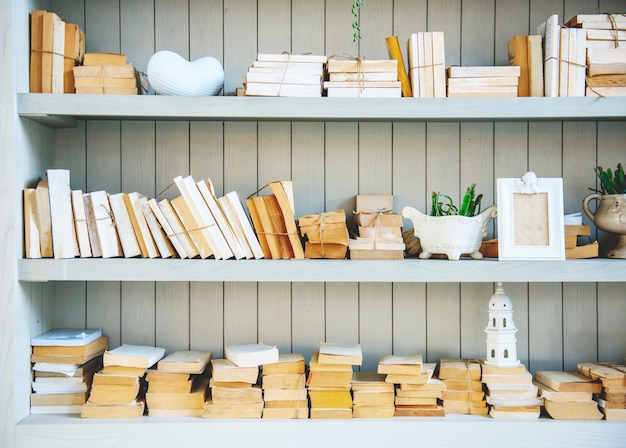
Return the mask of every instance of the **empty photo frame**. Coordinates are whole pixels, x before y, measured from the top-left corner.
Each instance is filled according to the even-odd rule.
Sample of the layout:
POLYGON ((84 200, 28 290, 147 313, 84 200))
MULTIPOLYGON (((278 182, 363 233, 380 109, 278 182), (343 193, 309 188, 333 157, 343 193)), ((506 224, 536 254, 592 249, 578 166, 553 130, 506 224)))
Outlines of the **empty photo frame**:
POLYGON ((563 185, 562 178, 537 178, 533 172, 528 172, 521 179, 497 178, 498 236, 498 259, 503 260, 565 260, 563 185))

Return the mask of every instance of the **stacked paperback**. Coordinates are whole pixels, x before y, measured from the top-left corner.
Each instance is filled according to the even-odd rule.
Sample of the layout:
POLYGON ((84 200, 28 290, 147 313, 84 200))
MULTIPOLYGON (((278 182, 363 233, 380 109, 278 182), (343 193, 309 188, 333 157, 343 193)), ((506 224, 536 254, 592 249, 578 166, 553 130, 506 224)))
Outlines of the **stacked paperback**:
POLYGON ((146 404, 149 416, 191 416, 198 417, 202 416, 206 399, 209 382, 209 377, 206 373, 207 366, 211 358, 211 352, 201 351, 175 351, 166 356, 157 363, 156 369, 149 369, 146 374, 146 381, 148 385, 146 395, 146 404))
POLYGON ((102 367, 102 355, 107 348, 107 337, 102 335, 101 329, 53 329, 31 339, 34 379, 32 383, 31 404, 31 414, 80 414, 93 380, 94 373, 102 367))
POLYGON ((602 387, 601 392, 593 396, 600 410, 604 415, 604 420, 626 421, 626 365, 614 363, 581 363, 577 366, 579 372, 589 378, 601 381, 602 387))
POLYGON ((346 217, 344 209, 339 209, 334 211, 302 216, 298 219, 300 233, 304 241, 304 258, 316 259, 320 258, 333 259, 344 259, 347 253, 350 239, 346 222, 346 217))
POLYGON ((393 417, 395 412, 394 397, 394 384, 386 382, 384 374, 373 372, 354 372, 351 385, 353 403, 352 408, 352 414, 353 418, 389 418, 393 417))
POLYGON ((86 53, 82 65, 73 67, 75 90, 76 94, 109 94, 136 95, 141 93, 141 79, 138 72, 132 64, 126 64, 126 55, 111 53, 86 53))
POLYGON ((307 396, 305 366, 304 356, 300 353, 280 353, 277 362, 263 364, 262 369, 261 383, 263 392, 263 418, 274 418, 307 419, 309 413, 307 396))
POLYGON ((104 189, 87 193, 80 190, 70 190, 70 171, 61 169, 50 169, 46 171, 47 179, 39 182, 35 188, 27 188, 23 190, 24 202, 25 258, 123 257, 128 258, 193 258, 240 259, 263 258, 263 251, 241 202, 234 191, 217 198, 210 180, 197 182, 190 176, 173 178, 180 193, 176 198, 158 200, 149 198, 137 192, 108 194, 104 189))
POLYGON ((404 260, 404 252, 405 246, 402 234, 402 217, 398 214, 393 212, 393 197, 386 195, 358 195, 356 201, 357 206, 354 215, 356 235, 349 241, 350 259, 404 260))
POLYGON ((310 419, 351 419, 353 414, 352 405, 351 385, 353 374, 353 366, 362 364, 362 356, 360 344, 348 345, 325 342, 321 342, 319 352, 313 352, 310 360, 307 384, 310 403, 310 419))
POLYGON ((407 46, 409 69, 409 76, 414 97, 446 97, 446 74, 445 59, 444 36, 444 32, 419 32, 411 34, 407 42, 407 46))
POLYGON ((463 359, 441 358, 439 368, 438 378, 445 384, 446 388, 443 394, 443 406, 446 414, 464 414, 487 415, 488 411, 487 403, 484 397, 481 378, 481 364, 479 360, 475 359, 463 359))
POLYGON ((123 344, 115 349, 105 351, 103 357, 103 368, 95 374, 88 400, 83 406, 81 412, 81 418, 138 418, 144 414, 145 406, 145 398, 144 375, 147 369, 154 365, 163 357, 165 352, 165 348, 139 345, 123 344))
POLYGON ((257 196, 252 195, 245 200, 263 256, 267 259, 304 259, 304 254, 295 219, 295 210, 293 190, 293 186, 291 181, 270 182, 265 186, 271 189, 271 194, 257 195, 263 188, 256 192, 257 196))
POLYGON ((447 68, 447 97, 517 97, 520 72, 520 66, 514 65, 512 66, 470 66, 466 67, 458 66, 452 66, 447 68))
POLYGON ((601 392, 602 384, 598 381, 585 376, 577 372, 559 371, 536 371, 534 377, 534 384, 538 387, 540 396, 543 400, 543 405, 547 414, 553 419, 562 420, 598 420, 603 418, 603 414, 599 411, 597 402, 593 400, 593 396, 601 392))
POLYGON ((30 69, 30 93, 74 93, 75 88, 74 81, 73 67, 82 64, 85 53, 86 35, 76 24, 67 23, 54 13, 41 10, 35 10, 31 12, 30 69))
POLYGON ((381 60, 370 60, 361 58, 343 59, 330 58, 327 63, 328 81, 324 81, 324 89, 329 97, 402 97, 402 82, 398 80, 398 63, 397 59, 381 60))
POLYGON ((260 343, 256 344, 246 344, 230 345, 225 347, 225 359, 211 359, 212 377, 210 381, 210 395, 204 406, 202 417, 207 418, 261 418, 263 413, 263 395, 259 377, 260 370, 259 366, 278 362, 279 354, 276 347, 260 343))
POLYGON ((485 363, 482 367, 482 380, 485 385, 486 393, 486 400, 489 405, 489 415, 494 418, 503 419, 530 420, 536 420, 540 415, 543 398, 538 397, 538 387, 532 383, 532 375, 523 364, 504 366, 492 365, 485 363))
POLYGON ((305 97, 322 97, 322 81, 324 77, 324 69, 327 60, 326 56, 314 55, 293 55, 285 54, 259 54, 256 61, 248 69, 244 82, 246 96, 305 97))
POLYGON ((444 416, 445 412, 440 403, 445 384, 432 376, 436 366, 434 363, 423 363, 421 354, 416 355, 387 355, 382 357, 378 364, 378 373, 386 376, 384 381, 395 386, 394 408, 394 416, 444 416))

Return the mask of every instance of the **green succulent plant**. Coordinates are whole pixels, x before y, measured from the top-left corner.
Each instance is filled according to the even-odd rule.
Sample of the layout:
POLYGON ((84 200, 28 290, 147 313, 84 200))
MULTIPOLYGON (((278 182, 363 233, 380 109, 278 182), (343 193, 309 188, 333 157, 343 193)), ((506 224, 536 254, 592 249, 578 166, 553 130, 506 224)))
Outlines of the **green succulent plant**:
POLYGON ((600 181, 600 190, 591 187, 590 190, 606 195, 615 194, 626 194, 626 177, 622 163, 618 163, 614 172, 611 168, 607 168, 605 172, 602 166, 598 166, 594 167, 594 171, 597 177, 600 181))
POLYGON ((446 216, 455 215, 473 217, 481 212, 482 193, 477 195, 475 191, 476 186, 474 183, 469 187, 468 187, 462 199, 460 207, 455 206, 451 197, 436 191, 432 193, 432 202, 430 216, 446 216))

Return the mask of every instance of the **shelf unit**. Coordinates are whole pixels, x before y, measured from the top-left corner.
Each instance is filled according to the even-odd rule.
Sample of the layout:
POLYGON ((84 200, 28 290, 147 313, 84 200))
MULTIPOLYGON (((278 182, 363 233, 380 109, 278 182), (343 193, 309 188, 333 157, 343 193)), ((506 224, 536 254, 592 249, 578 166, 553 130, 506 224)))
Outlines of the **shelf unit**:
MULTIPOLYGON (((28 415, 30 336, 52 325, 103 325, 113 343, 129 342, 213 349, 217 355, 224 343, 258 337, 283 349, 310 351, 322 338, 360 340, 370 364, 381 353, 421 350, 433 361, 442 356, 478 357, 484 348, 485 303, 496 282, 503 282, 515 305, 520 355, 533 369, 570 366, 578 356, 601 360, 626 350, 624 324, 626 265, 622 260, 571 260, 560 262, 500 262, 496 260, 408 260, 387 262, 339 260, 135 260, 120 259, 22 260, 20 190, 53 164, 80 169, 78 187, 127 190, 137 176, 139 185, 159 191, 153 179, 166 183, 168 162, 179 170, 177 146, 183 146, 188 169, 213 176, 215 171, 199 165, 218 162, 220 187, 250 191, 286 172, 298 180, 304 211, 315 212, 322 206, 350 209, 349 196, 377 192, 394 193, 400 204, 420 204, 433 184, 434 170, 452 166, 441 188, 462 189, 470 173, 486 183, 518 171, 517 166, 538 167, 567 178, 585 177, 565 187, 575 198, 585 193, 591 164, 623 155, 626 115, 626 98, 407 99, 259 98, 222 97, 194 98, 27 94, 27 25, 21 18, 34 8, 53 9, 47 1, 0 0, 5 12, 0 22, 9 39, 1 54, 3 64, 16 70, 0 80, 0 137, 3 148, 0 182, 3 204, 10 204, 0 220, 3 239, 0 303, 0 371, 7 373, 0 390, 0 445, 5 446, 204 446, 208 443, 231 446, 322 445, 403 445, 410 439, 439 446, 466 446, 475 441, 510 446, 620 446, 626 438, 625 423, 564 421, 508 422, 483 417, 449 415, 444 418, 335 421, 208 420, 171 418, 93 421, 72 416, 28 415), (135 146, 141 150, 132 166, 137 172, 122 178, 116 171, 135 146), (195 158, 213 144, 222 150, 199 163, 195 158), (140 163, 156 165, 146 176, 140 163), (347 168, 358 159, 357 177, 347 168)), ((68 21, 88 21, 88 51, 126 51, 143 70, 151 53, 166 42, 192 58, 210 50, 220 52, 227 63, 227 90, 231 90, 257 52, 310 49, 329 54, 345 50, 341 23, 352 18, 343 2, 290 0, 291 20, 278 15, 276 2, 241 0, 149 2, 112 2, 55 0, 54 6, 68 21), (326 33, 318 43, 315 37, 321 24, 326 33), (213 28, 220 38, 204 34, 213 28)), ((428 27, 446 32, 448 64, 507 64, 501 49, 511 30, 528 17, 527 29, 548 16, 553 5, 501 4, 492 0, 451 2, 392 0, 368 3, 361 13, 371 36, 390 34, 391 27, 400 34, 427 27, 414 21, 428 16, 428 27), (498 25, 482 23, 485 17, 495 17, 498 25), (460 29, 480 31, 459 35, 460 29), (522 7, 519 15, 508 9, 522 7)), ((364 38, 361 49, 371 57, 386 57, 386 48, 364 38)), ((563 1, 563 16, 572 15, 563 1)))

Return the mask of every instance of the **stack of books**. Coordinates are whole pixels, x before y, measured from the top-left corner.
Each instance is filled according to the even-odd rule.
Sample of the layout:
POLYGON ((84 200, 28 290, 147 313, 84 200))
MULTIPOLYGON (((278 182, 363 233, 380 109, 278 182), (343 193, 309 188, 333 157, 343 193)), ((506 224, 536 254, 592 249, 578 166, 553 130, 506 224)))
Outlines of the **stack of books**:
POLYGON ((385 381, 386 375, 374 372, 354 372, 351 382, 352 398, 353 402, 352 413, 352 418, 389 418, 393 417, 395 412, 394 397, 394 384, 385 381))
POLYGON ((404 253, 405 245, 402 234, 402 218, 400 214, 389 212, 372 213, 370 212, 361 211, 354 214, 355 224, 358 229, 358 234, 350 240, 349 244, 350 258, 357 260, 371 259, 382 260, 400 260, 404 259, 404 253))
POLYGON ((486 364, 482 364, 482 380, 485 385, 487 398, 489 406, 489 415, 494 418, 505 419, 536 420, 540 415, 543 398, 538 396, 538 387, 532 383, 533 376, 522 363, 516 366, 498 366, 486 364))
POLYGON ((544 97, 543 60, 542 35, 518 35, 512 37, 507 44, 507 50, 509 65, 520 67, 520 73, 518 85, 518 97, 538 96, 544 97))
POLYGON ((326 56, 320 55, 296 55, 283 53, 285 54, 259 54, 256 61, 248 69, 244 82, 246 96, 303 97, 322 97, 322 83, 325 73, 326 56))
POLYGON ((293 190, 293 185, 291 181, 279 181, 269 183, 253 195, 247 198, 246 202, 264 258, 269 259, 304 259, 304 252, 299 236, 295 218, 295 208, 293 190), (271 194, 258 195, 265 187, 270 187, 271 194))
POLYGON ((330 58, 327 63, 328 71, 328 81, 324 81, 324 89, 328 97, 402 97, 402 82, 398 80, 398 61, 394 59, 384 60, 371 60, 358 58, 345 60, 330 58))
POLYGON ((210 179, 196 182, 191 176, 173 178, 181 194, 172 200, 149 198, 137 192, 110 194, 103 190, 86 193, 81 190, 70 190, 70 170, 55 169, 46 171, 47 179, 40 181, 35 188, 27 188, 23 190, 24 203, 25 258, 124 257, 159 258, 207 258, 212 256, 217 259, 240 259, 263 258, 264 254, 250 221, 236 192, 231 192, 219 198, 215 195, 210 179))
POLYGON ((444 32, 419 32, 411 34, 407 42, 409 69, 409 76, 414 97, 446 97, 446 76, 445 57, 444 36, 444 32))
POLYGON ((602 384, 602 388, 600 393, 594 396, 600 410, 604 415, 604 420, 626 421, 626 365, 615 363, 580 363, 577 367, 579 372, 587 377, 596 380, 600 380, 602 384))
POLYGON ((34 380, 32 381, 31 414, 79 414, 87 398, 87 393, 92 383, 94 373, 102 367, 102 355, 107 348, 107 337, 102 335, 101 329, 53 329, 31 339, 34 380))
POLYGON ((433 373, 436 367, 436 363, 423 363, 421 354, 415 355, 387 355, 382 357, 378 364, 378 373, 385 375, 385 382, 396 385, 394 401, 395 409, 394 416, 442 416, 446 414, 440 403, 445 385, 437 379, 433 378, 433 373))
POLYGON ((351 384, 353 373, 353 366, 362 364, 362 354, 360 344, 348 345, 325 342, 321 342, 320 350, 312 353, 307 381, 308 392, 310 401, 310 419, 352 419, 352 405, 351 384))
POLYGON ((136 95, 142 93, 141 80, 138 72, 132 64, 126 64, 126 55, 113 53, 86 53, 82 65, 73 67, 73 73, 75 81, 75 94, 105 94, 136 95))
POLYGON ((487 403, 484 397, 481 378, 481 364, 479 360, 475 359, 464 359, 442 358, 440 361, 438 378, 446 385, 446 389, 443 393, 443 398, 442 402, 446 414, 466 414, 487 415, 488 411, 487 403))
POLYGON ((148 385, 146 395, 146 403, 149 416, 193 416, 198 417, 202 415, 209 385, 209 377, 206 373, 207 366, 213 353, 204 351, 176 351, 171 353, 157 363, 156 369, 149 369, 146 373, 146 381, 148 385))
POLYGON ((475 66, 469 67, 455 66, 447 67, 447 97, 517 97, 520 72, 520 66, 475 66))
POLYGON ((333 259, 344 259, 347 254, 350 238, 347 226, 345 212, 342 208, 334 211, 301 216, 298 220, 299 228, 300 233, 304 241, 304 258, 316 259, 320 258, 333 259))
POLYGON ((75 93, 73 67, 82 64, 85 53, 86 37, 85 33, 78 25, 65 22, 55 13, 42 10, 33 10, 31 14, 30 67, 30 93, 75 93))
POLYGON ((263 418, 276 418, 307 419, 309 414, 306 384, 305 361, 302 353, 280 353, 277 362, 263 364, 261 371, 261 383, 263 391, 263 418))
POLYGON ((159 347, 124 344, 114 349, 105 351, 103 357, 103 368, 95 374, 88 400, 83 406, 81 412, 81 418, 136 418, 144 415, 145 405, 145 390, 144 375, 146 370, 158 362, 164 355, 166 349, 159 347))
POLYGON ((594 380, 577 372, 559 371, 536 371, 534 375, 534 384, 538 387, 540 396, 543 400, 543 405, 547 414, 553 419, 562 420, 598 420, 603 418, 603 414, 599 411, 597 402, 593 400, 593 395, 601 393, 602 385, 599 380, 594 380))
POLYGON ((608 13, 600 14, 577 14, 564 24, 566 28, 577 28, 585 31, 586 45, 587 48, 610 48, 614 49, 626 44, 626 19, 622 11, 612 14, 608 13))
POLYGON ((263 404, 262 390, 258 381, 259 377, 259 365, 239 366, 227 359, 211 359, 210 395, 205 402, 202 418, 262 418, 263 404))

